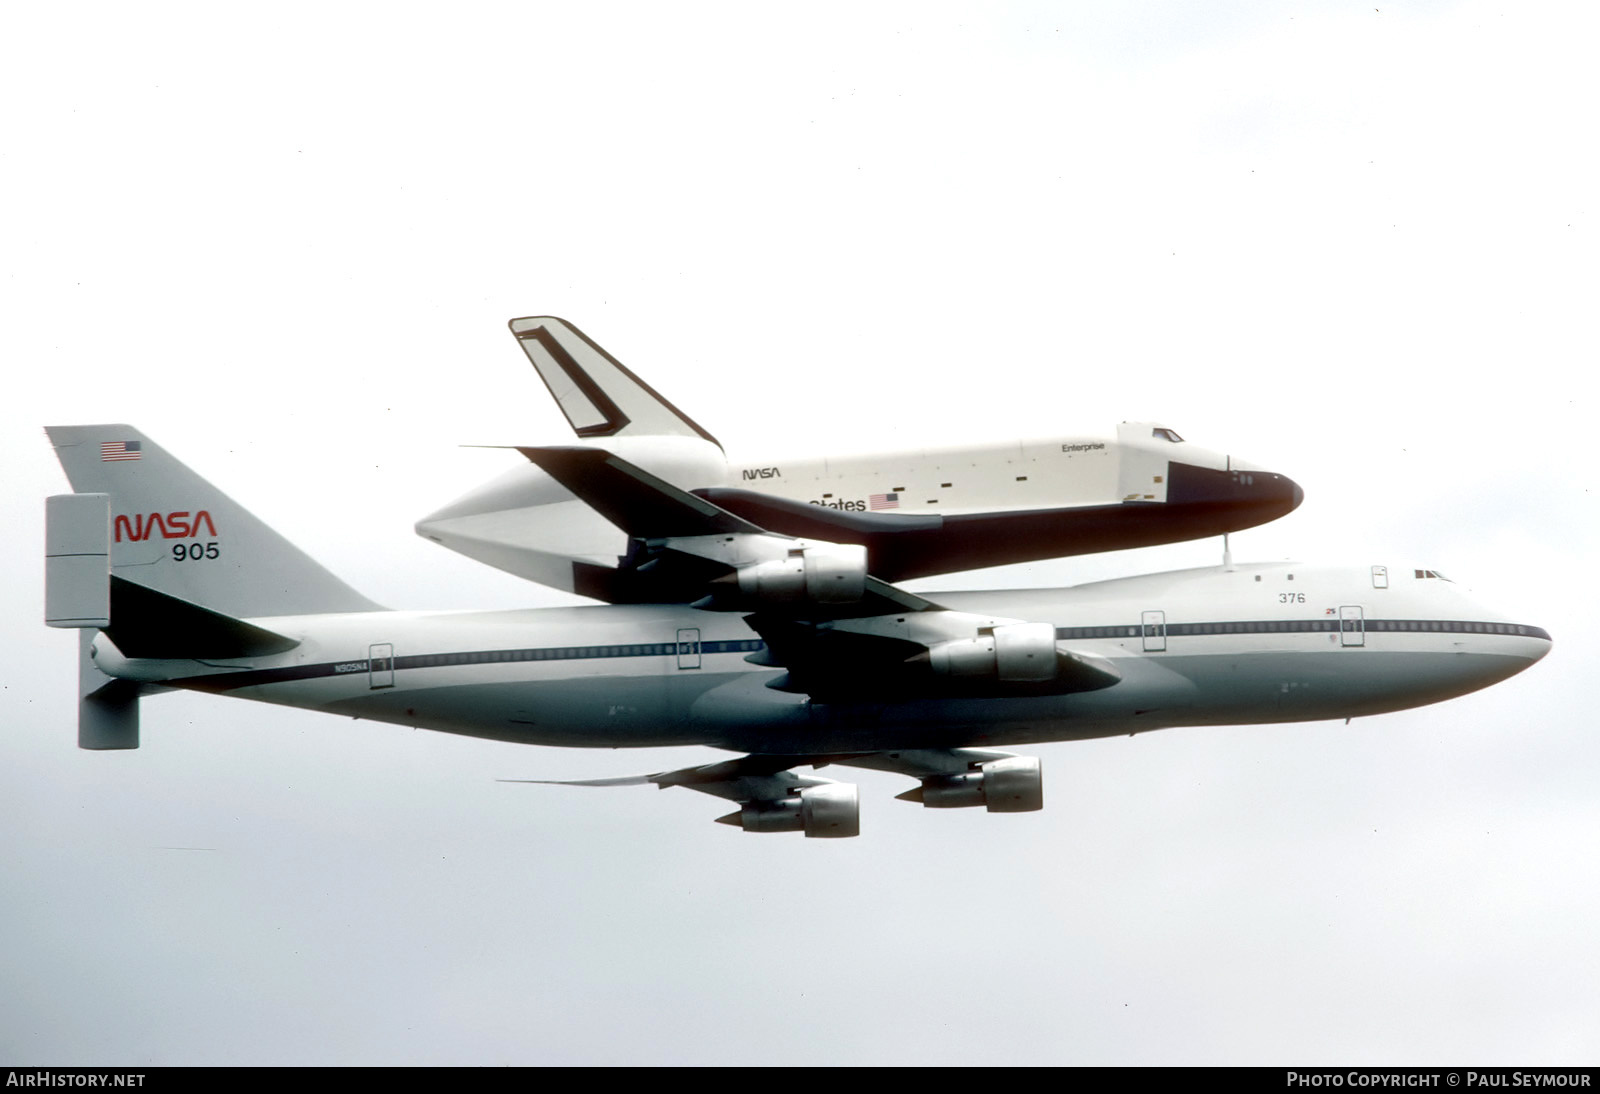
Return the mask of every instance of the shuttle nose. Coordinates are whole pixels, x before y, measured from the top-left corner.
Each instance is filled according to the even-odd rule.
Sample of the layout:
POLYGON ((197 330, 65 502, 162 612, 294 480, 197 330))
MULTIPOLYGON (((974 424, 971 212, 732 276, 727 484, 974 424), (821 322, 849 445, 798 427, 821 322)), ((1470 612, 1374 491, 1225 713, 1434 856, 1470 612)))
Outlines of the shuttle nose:
POLYGON ((1278 518, 1296 509, 1305 500, 1302 488, 1287 476, 1235 462, 1230 470, 1207 468, 1173 461, 1169 466, 1168 502, 1213 514, 1218 520, 1217 533, 1255 526, 1278 518))
POLYGON ((1272 472, 1258 465, 1230 457, 1232 474, 1239 488, 1239 498, 1276 509, 1275 515, 1284 515, 1299 507, 1305 498, 1301 487, 1288 476, 1272 472))
POLYGON ((1274 517, 1284 515, 1297 509, 1304 501, 1304 492, 1300 485, 1287 476, 1269 472, 1255 472, 1248 475, 1244 490, 1247 497, 1254 492, 1258 504, 1272 511, 1274 517))

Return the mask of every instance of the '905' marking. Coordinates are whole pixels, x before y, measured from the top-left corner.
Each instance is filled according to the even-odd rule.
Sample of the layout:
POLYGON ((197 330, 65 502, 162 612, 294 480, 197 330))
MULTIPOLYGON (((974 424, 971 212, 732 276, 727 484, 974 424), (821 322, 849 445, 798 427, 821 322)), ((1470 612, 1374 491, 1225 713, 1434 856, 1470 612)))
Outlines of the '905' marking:
POLYGON ((171 549, 172 556, 175 561, 203 560, 201 559, 214 560, 220 556, 219 544, 214 541, 203 543, 198 542, 190 544, 181 543, 173 545, 171 549))

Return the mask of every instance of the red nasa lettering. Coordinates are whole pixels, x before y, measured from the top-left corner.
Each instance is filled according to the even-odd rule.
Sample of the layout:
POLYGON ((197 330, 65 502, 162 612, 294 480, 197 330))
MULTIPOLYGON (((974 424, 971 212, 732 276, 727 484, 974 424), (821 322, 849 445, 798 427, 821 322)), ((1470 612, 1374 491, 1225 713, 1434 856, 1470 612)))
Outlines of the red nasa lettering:
POLYGON ((130 517, 118 514, 115 518, 113 526, 115 542, 123 542, 125 530, 129 541, 148 540, 157 529, 163 538, 172 539, 199 536, 203 525, 213 537, 218 535, 213 520, 206 510, 198 510, 191 515, 189 511, 176 511, 163 514, 158 512, 130 517))

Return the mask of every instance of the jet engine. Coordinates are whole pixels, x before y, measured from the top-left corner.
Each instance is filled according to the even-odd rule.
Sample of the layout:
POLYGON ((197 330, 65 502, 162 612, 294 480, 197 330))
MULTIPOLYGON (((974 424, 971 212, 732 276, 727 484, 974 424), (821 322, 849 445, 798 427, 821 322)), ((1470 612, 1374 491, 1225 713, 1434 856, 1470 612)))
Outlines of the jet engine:
POLYGON ((1037 682, 1055 679, 1059 673, 1055 629, 1050 623, 1016 623, 988 628, 976 638, 942 642, 928 648, 928 661, 934 672, 945 676, 990 678, 1006 682, 1037 682))
POLYGON ((1115 662, 1101 655, 1073 649, 1057 638, 1053 623, 999 619, 940 608, 903 594, 926 610, 911 610, 905 617, 894 614, 839 618, 815 625, 752 615, 751 624, 766 642, 772 656, 751 662, 787 667, 788 673, 767 683, 768 688, 809 693, 818 702, 884 701, 890 698, 930 698, 950 695, 999 697, 1053 695, 1093 691, 1115 686, 1123 677, 1115 662))
POLYGON ((844 604, 859 602, 863 597, 867 572, 867 549, 859 545, 824 543, 810 543, 801 549, 791 550, 788 557, 744 566, 736 571, 740 594, 758 601, 768 603, 844 604))
POLYGON ((802 788, 796 793, 780 800, 758 800, 745 803, 739 811, 719 818, 718 822, 742 827, 746 832, 780 832, 803 831, 807 838, 842 838, 858 836, 860 831, 858 793, 856 785, 843 783, 828 783, 802 788))
POLYGON ((1037 757, 1014 756, 982 763, 977 769, 957 774, 941 774, 923 778, 920 786, 897 796, 903 800, 919 801, 927 808, 955 808, 983 806, 990 812, 1024 812, 1041 810, 1043 806, 1041 761, 1037 757))

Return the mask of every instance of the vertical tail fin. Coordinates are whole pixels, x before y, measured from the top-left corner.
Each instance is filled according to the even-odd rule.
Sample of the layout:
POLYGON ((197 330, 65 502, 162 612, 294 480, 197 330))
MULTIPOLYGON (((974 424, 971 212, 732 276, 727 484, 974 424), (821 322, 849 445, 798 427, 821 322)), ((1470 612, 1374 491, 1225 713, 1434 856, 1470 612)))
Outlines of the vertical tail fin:
POLYGON ((234 618, 379 610, 378 606, 360 594, 130 425, 49 426, 46 431, 75 492, 109 494, 109 563, 112 576, 234 618))
POLYGON ((584 438, 623 436, 694 436, 721 447, 714 437, 671 404, 572 324, 555 317, 527 317, 510 320, 509 327, 579 437, 584 438))

